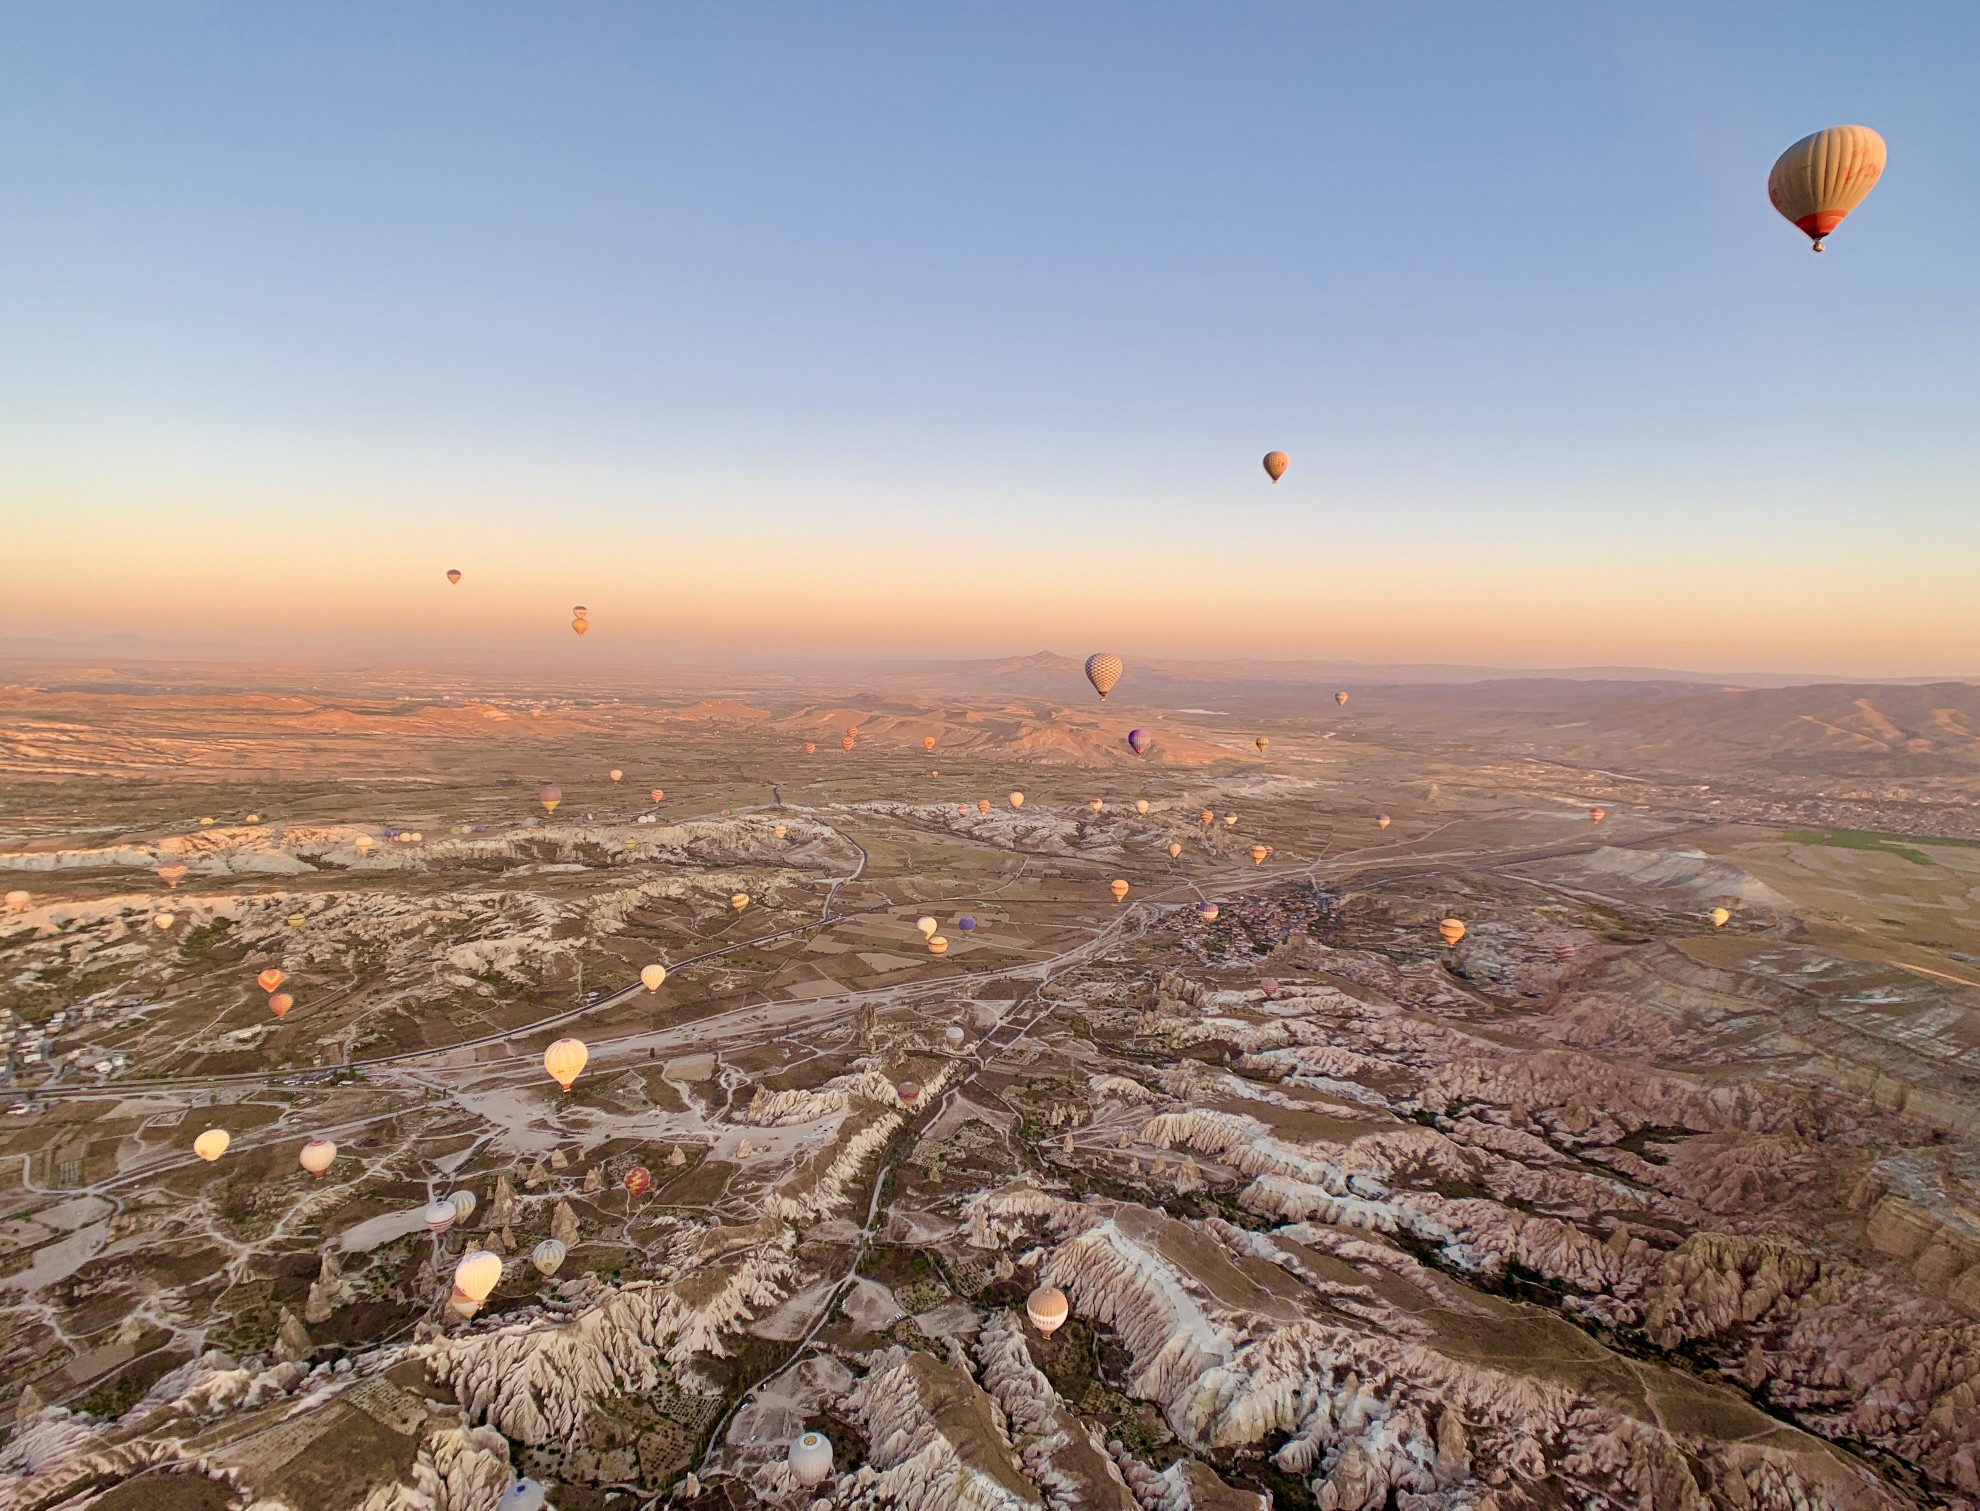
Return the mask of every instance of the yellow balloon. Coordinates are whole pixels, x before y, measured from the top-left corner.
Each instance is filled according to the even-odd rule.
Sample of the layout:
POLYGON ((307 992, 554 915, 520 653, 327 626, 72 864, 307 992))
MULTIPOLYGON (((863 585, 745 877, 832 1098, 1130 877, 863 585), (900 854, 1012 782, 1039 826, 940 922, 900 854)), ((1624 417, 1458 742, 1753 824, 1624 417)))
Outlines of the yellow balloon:
POLYGON ((1178 858, 1182 852, 1183 848, 1180 843, 1172 842, 1168 848, 1168 853, 1172 859, 1178 858))
POLYGON ((1014 791, 1009 794, 1009 803, 1012 809, 1020 809, 1025 801, 1025 797, 1022 791, 1014 791))
POLYGON ((193 1150, 198 1157, 207 1162, 217 1161, 227 1150, 231 1143, 231 1135, 225 1129, 208 1129, 200 1134, 193 1142, 193 1150))
POLYGON ((1147 800, 1143 799, 1137 801, 1135 806, 1137 814, 1144 816, 1148 813, 1150 805, 1147 800))
POLYGON ((642 968, 640 975, 641 983, 649 993, 656 992, 667 978, 666 968, 659 964, 650 964, 642 968))
POLYGON ((1252 846, 1250 853, 1255 865, 1260 866, 1270 853, 1269 848, 1262 844, 1252 846))
POLYGON ((928 939, 928 947, 931 954, 939 956, 945 954, 949 946, 949 942, 944 936, 936 935, 928 939))
POLYGON ((1129 883, 1123 879, 1116 879, 1109 886, 1117 902, 1124 900, 1130 889, 1129 883))
POLYGON ((1815 132, 1790 146, 1775 163, 1769 175, 1768 196, 1776 211, 1811 238, 1812 250, 1822 252, 1824 240, 1875 187, 1887 162, 1886 143, 1876 131, 1860 125, 1846 125, 1815 132))
POLYGON ((747 908, 751 900, 748 893, 737 892, 730 897, 730 905, 733 910, 741 911, 747 908))
POLYGON ((938 926, 937 920, 929 916, 923 916, 917 920, 917 927, 922 934, 924 938, 932 938, 936 933, 938 926))
POLYGON ((566 1093, 583 1070, 588 1060, 588 1048, 582 1041, 574 1038, 563 1038, 552 1043, 545 1052, 544 1061, 545 1069, 566 1093))
POLYGON ((456 1311, 471 1315, 487 1298, 501 1279, 503 1264, 499 1256, 487 1250, 478 1250, 465 1256, 457 1265, 454 1273, 451 1303, 456 1311))
POLYGON ((1711 912, 1710 916, 1715 928, 1722 928, 1732 918, 1729 910, 1723 907, 1715 907, 1711 912))

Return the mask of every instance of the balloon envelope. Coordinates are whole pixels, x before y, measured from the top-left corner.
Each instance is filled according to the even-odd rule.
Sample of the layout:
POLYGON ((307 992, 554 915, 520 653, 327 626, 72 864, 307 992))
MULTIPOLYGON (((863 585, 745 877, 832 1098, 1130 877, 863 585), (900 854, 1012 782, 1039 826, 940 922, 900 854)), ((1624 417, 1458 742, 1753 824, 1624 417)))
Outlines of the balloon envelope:
POLYGON ((497 1504, 496 1511, 544 1511, 546 1504, 546 1491, 540 1483, 530 1478, 521 1478, 509 1487, 497 1504))
POLYGON ((832 1450, 829 1440, 820 1432, 806 1431, 793 1441, 787 1455, 787 1465, 793 1479, 801 1486, 810 1487, 821 1483, 832 1474, 832 1450))
POLYGON ((173 861, 164 863, 155 868, 158 876, 166 882, 169 888, 175 888, 188 872, 187 866, 181 862, 173 861))
POLYGON ((583 618, 575 618, 571 626, 574 632, 581 637, 588 632, 588 621, 583 618))
POLYGON ((1118 682, 1124 670, 1123 664, 1119 657, 1110 653, 1095 653, 1088 658, 1085 664, 1085 674, 1103 701, 1108 693, 1118 682))
POLYGON ((932 751, 936 743, 935 737, 931 735, 923 738, 923 742, 924 749, 932 751))
POLYGON ((991 805, 988 800, 978 800, 977 807, 980 814, 986 814, 990 811, 991 805))
POLYGON ((1149 810, 1150 805, 1146 799, 1138 800, 1135 805, 1137 814, 1145 816, 1149 810))
POLYGON ((977 922, 973 916, 965 915, 958 919, 958 928, 965 932, 974 931, 977 926, 977 922))
POLYGON ((1824 240, 1876 185, 1886 164, 1887 146, 1877 131, 1858 125, 1845 125, 1818 131, 1794 143, 1777 160, 1769 174, 1768 196, 1776 211, 1811 238, 1813 251, 1821 251, 1824 240))
POLYGON ((1050 1285, 1041 1285, 1030 1293, 1027 1299, 1027 1314, 1031 1323, 1047 1338, 1068 1320, 1070 1312, 1069 1300, 1060 1288, 1050 1285))
POLYGON ((750 902, 750 896, 746 893, 737 892, 730 897, 730 905, 733 910, 740 911, 746 909, 750 902))
POLYGON ((217 1161, 231 1145, 231 1134, 225 1129, 207 1129, 195 1138, 192 1146, 195 1153, 202 1160, 208 1162, 217 1161))
POLYGON ((453 1279, 454 1289, 457 1295, 477 1305, 485 1301, 500 1280, 503 1267, 501 1258, 489 1250, 478 1250, 463 1257, 456 1266, 453 1279))
POLYGON ((337 1145, 328 1139, 311 1138, 302 1148, 298 1156, 301 1167, 316 1178, 320 1178, 333 1164, 337 1154, 337 1145))
POLYGON ((896 1089, 898 1099, 902 1105, 913 1106, 919 1099, 921 1090, 919 1083, 910 1079, 898 1083, 896 1089))
POLYGON ((538 799, 547 812, 554 812, 555 807, 561 802, 562 798, 561 790, 555 786, 547 785, 539 790, 538 799))
POLYGON ((463 1189, 452 1194, 449 1199, 456 1211, 459 1220, 464 1221, 471 1217, 479 1204, 472 1190, 463 1189))
POLYGON ((1465 935, 1467 929, 1463 922, 1454 918, 1445 918, 1439 926, 1439 933, 1447 945, 1455 946, 1465 935))
POLYGON ((1255 865, 1261 865, 1270 853, 1268 847, 1261 844, 1252 846, 1250 854, 1255 865))
POLYGON ((1171 859, 1175 859, 1180 857, 1183 848, 1179 842, 1172 842, 1168 848, 1168 853, 1171 859))
POLYGON ((449 569, 445 575, 450 584, 458 585, 462 577, 462 573, 457 569, 449 569))
POLYGON ((564 1091, 568 1091, 588 1061, 588 1048, 582 1041, 574 1038, 563 1038, 552 1043, 546 1050, 544 1058, 545 1069, 564 1091))
POLYGON ((1115 879, 1110 884, 1110 889, 1117 902, 1125 899, 1130 889, 1129 883, 1124 879, 1115 879))
POLYGON ((1349 700, 1349 694, 1345 691, 1337 691, 1335 698, 1337 705, 1345 705, 1349 700))
POLYGON ((1009 794, 1009 804, 1014 809, 1020 809, 1023 805, 1025 798, 1022 791, 1014 791, 1009 794))
POLYGON ((666 968, 658 964, 650 964, 642 968, 640 975, 641 983, 649 993, 656 992, 665 981, 667 976, 666 968))
POLYGON ((1289 464, 1289 458, 1283 451, 1273 450, 1264 456, 1262 465, 1271 482, 1275 484, 1287 471, 1289 464))
POLYGON ((271 995, 268 1000, 268 1008, 278 1020, 286 1016, 293 1006, 293 998, 291 994, 284 992, 278 992, 271 995))
POLYGON ((624 1187, 631 1197, 637 1199, 649 1189, 652 1183, 651 1172, 644 1166, 635 1166, 628 1170, 623 1178, 624 1187))
POLYGON ((924 916, 917 920, 916 926, 925 938, 933 937, 939 925, 934 917, 924 916))
POLYGON ((1385 813, 1379 813, 1376 818, 1377 825, 1379 829, 1385 829, 1390 826, 1392 819, 1385 813))
POLYGON ((559 1240, 552 1238, 539 1243, 531 1252, 531 1263, 544 1277, 554 1275, 561 1266, 566 1254, 566 1246, 559 1240))
POLYGON ((1213 922, 1217 920, 1220 910, 1217 903, 1206 901, 1196 905, 1196 910, 1200 918, 1206 922, 1213 922))
POLYGON ((1142 729, 1135 729, 1130 731, 1126 738, 1128 745, 1132 752, 1138 756, 1142 755, 1151 747, 1153 742, 1152 735, 1142 729))
POLYGON ((1606 809, 1599 807, 1594 807, 1589 810, 1589 817, 1592 823, 1600 823, 1606 816, 1606 809))
POLYGON ((1725 907, 1715 907, 1711 912, 1710 916, 1715 928, 1721 928, 1730 920, 1731 914, 1725 907))
POLYGON ((285 978, 284 974, 280 969, 271 967, 260 972, 256 979, 258 984, 263 991, 272 993, 281 986, 285 978))
POLYGON ((609 772, 609 777, 612 782, 617 783, 621 781, 623 776, 622 770, 618 769, 614 769, 609 772))
POLYGON ((424 1223, 429 1232, 437 1236, 449 1232, 459 1215, 452 1202, 437 1200, 427 1205, 422 1215, 424 1223))
POLYGON ((1269 748, 1270 740, 1266 737, 1260 736, 1255 739, 1255 748, 1262 753, 1269 748))
POLYGON ((931 954, 939 956, 945 954, 950 945, 946 937, 938 934, 928 939, 928 947, 931 954))

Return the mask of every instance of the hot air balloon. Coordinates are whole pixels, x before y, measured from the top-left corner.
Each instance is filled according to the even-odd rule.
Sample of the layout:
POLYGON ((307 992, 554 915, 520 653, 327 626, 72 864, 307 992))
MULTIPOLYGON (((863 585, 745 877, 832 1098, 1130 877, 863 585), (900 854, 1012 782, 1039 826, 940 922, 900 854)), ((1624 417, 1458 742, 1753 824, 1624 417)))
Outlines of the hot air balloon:
POLYGON ((1150 804, 1146 799, 1141 799, 1136 802, 1135 807, 1137 815, 1145 816, 1149 810, 1150 804))
POLYGON ((1379 813, 1376 817, 1376 822, 1379 829, 1385 829, 1390 826, 1392 821, 1389 815, 1385 813, 1379 813))
POLYGON ((1730 919, 1731 915, 1728 909, 1721 906, 1711 910, 1710 917, 1715 928, 1722 928, 1730 919))
POLYGON ((1090 800, 1089 806, 1091 811, 1096 814, 1100 813, 1103 809, 1104 805, 1103 799, 1097 797, 1090 800))
POLYGON ((641 983, 649 993, 655 993, 667 978, 666 967, 656 963, 642 967, 640 974, 641 983))
POLYGON ((445 575, 450 584, 457 585, 463 576, 459 569, 449 569, 445 575))
POLYGON ((945 937, 938 934, 930 938, 928 942, 928 948, 931 954, 938 956, 944 955, 949 947, 949 942, 945 937))
POLYGON ((272 993, 280 987, 285 979, 284 971, 271 967, 261 971, 256 978, 258 986, 266 993, 272 993))
POLYGON ((642 1196, 651 1186, 652 1178, 650 1170, 643 1166, 634 1166, 625 1173, 622 1183, 629 1196, 635 1200, 642 1196))
POLYGON ((572 619, 571 628, 580 638, 588 632, 588 620, 582 617, 572 619))
POLYGON ((1828 128, 1798 140, 1778 158, 1769 175, 1768 196, 1776 211, 1811 238, 1812 250, 1821 253, 1824 241, 1876 185, 1886 164, 1886 144, 1876 131, 1858 124, 1828 128))
POLYGON ((622 780, 623 774, 622 770, 614 768, 609 773, 609 779, 614 783, 618 783, 622 780))
POLYGON ((1009 804, 1012 809, 1021 809, 1025 799, 1022 791, 1014 791, 1009 794, 1009 804))
POLYGON ((1041 1285, 1030 1293, 1027 1299, 1027 1314, 1034 1327, 1047 1339, 1069 1319, 1070 1310, 1068 1298, 1062 1290, 1053 1285, 1041 1285))
POLYGON ((546 1491, 542 1484, 528 1477, 520 1478, 506 1490, 496 1506, 496 1511, 546 1511, 546 1491))
POLYGON ((917 920, 916 926, 925 938, 932 937, 938 928, 937 920, 929 916, 923 916, 917 920))
POLYGON ((1117 878, 1110 883, 1110 889, 1117 902, 1123 901, 1130 890, 1129 883, 1124 879, 1117 878))
POLYGON ((192 1145, 194 1153, 202 1160, 210 1163, 218 1160, 230 1148, 231 1136, 227 1130, 214 1128, 206 1130, 196 1137, 192 1145))
POLYGON ((804 747, 804 751, 807 756, 815 754, 816 747, 814 743, 807 742, 804 747))
POLYGON ((153 923, 156 928, 162 931, 171 929, 176 921, 175 915, 169 912, 163 912, 154 916, 153 923))
POLYGON ((278 1020, 284 1018, 293 1006, 293 996, 286 992, 277 992, 269 996, 267 1004, 271 1012, 278 1020))
POLYGON ((747 908, 750 902, 749 893, 738 892, 730 896, 730 905, 732 909, 739 912, 747 908))
POLYGON ((1249 850, 1255 866, 1262 866, 1263 862, 1271 853, 1268 847, 1262 844, 1256 844, 1249 850))
POLYGON ((1257 737, 1254 742, 1256 749, 1262 753, 1269 748, 1270 740, 1262 735, 1257 737))
POLYGON ((930 751, 934 749, 936 742, 935 737, 931 735, 924 737, 922 742, 925 750, 930 751))
POLYGON ((1209 901, 1199 903, 1196 907, 1196 912, 1202 920, 1207 923, 1215 922, 1219 916, 1220 910, 1217 903, 1209 901))
POLYGON ((1216 816, 1212 810, 1206 809, 1201 812, 1200 817, 1201 822, 1206 826, 1212 823, 1216 816))
POLYGON ((562 799, 561 790, 555 786, 547 785, 540 789, 538 799, 548 814, 553 812, 562 799))
POLYGON ((25 911, 31 900, 29 893, 25 890, 15 889, 5 893, 5 905, 8 912, 17 913, 25 911))
POLYGON ((306 920, 304 914, 300 913, 294 913, 287 916, 287 922, 289 926, 299 928, 303 926, 306 920))
POLYGON ((1268 999, 1274 997, 1279 990, 1280 984, 1276 978, 1265 977, 1260 980, 1260 989, 1268 999))
POLYGON ((842 741, 842 748, 848 752, 854 749, 856 742, 853 736, 848 735, 842 741))
POLYGON ((1262 465, 1271 483, 1275 484, 1287 471, 1289 464, 1289 458, 1283 451, 1273 450, 1264 456, 1262 465))
POLYGON ((588 609, 583 604, 573 605, 572 613, 575 618, 582 619, 586 618, 588 614, 588 609))
POLYGON ((1337 705, 1344 706, 1349 700, 1349 695, 1345 690, 1336 692, 1335 699, 1337 705))
POLYGON ((973 916, 965 915, 958 919, 958 928, 966 933, 976 930, 977 922, 973 916))
POLYGON ((1120 679, 1124 669, 1119 657, 1110 653, 1095 653, 1088 658, 1085 664, 1085 675, 1103 701, 1120 679))
POLYGON ((168 861, 155 868, 156 874, 165 881, 169 889, 175 889, 188 873, 188 868, 182 861, 168 861))
POLYGON ((653 803, 657 804, 663 801, 664 797, 664 790, 655 788, 651 790, 651 799, 653 803))
POLYGON ((1179 858, 1182 852, 1183 848, 1179 842, 1171 842, 1168 848, 1168 854, 1172 860, 1179 858))
POLYGON ((544 1057, 545 1069, 563 1091, 568 1092, 588 1061, 588 1048, 582 1041, 574 1038, 563 1038, 552 1043, 546 1050, 544 1057))
POLYGON ((211 827, 216 823, 215 819, 209 816, 202 816, 198 821, 200 827, 211 827))
POLYGON ((784 839, 788 831, 786 825, 780 824, 773 827, 773 838, 780 840, 784 839))
POLYGON ((1465 936, 1466 927, 1462 921, 1454 918, 1446 918, 1439 924, 1439 933, 1447 945, 1454 946, 1465 936))
POLYGON ((1601 807, 1594 807, 1589 810, 1588 815, 1592 823, 1600 823, 1606 816, 1606 810, 1601 807))
POLYGON ((912 1107, 918 1102, 921 1092, 919 1083, 910 1079, 901 1081, 896 1087, 897 1099, 903 1107, 912 1107))
POLYGON ((464 1318, 473 1316, 500 1281, 503 1267, 501 1257, 487 1250, 477 1250, 464 1256, 455 1268, 450 1305, 455 1312, 464 1318))
POLYGON ((1138 756, 1142 755, 1151 747, 1153 742, 1152 735, 1141 729, 1133 729, 1127 735, 1126 742, 1132 752, 1138 756))
POLYGON ((353 842, 355 847, 361 855, 367 854, 375 847, 376 841, 369 834, 359 834, 353 842))
POLYGON ((959 1046, 964 1042, 965 1032, 961 1026, 952 1024, 945 1027, 944 1034, 945 1042, 952 1047, 959 1046))
POLYGON ((979 814, 987 814, 991 808, 991 803, 987 800, 978 800, 977 807, 979 814))
POLYGON ((1238 821, 1238 815, 1234 813, 1228 813, 1223 817, 1227 827, 1235 827, 1238 821))
POLYGON ((833 1459, 830 1442, 823 1434, 813 1430, 807 1430, 793 1441, 787 1454, 787 1465, 792 1477, 800 1486, 809 1487, 819 1484, 832 1475, 833 1459))
POLYGON ((463 1189, 452 1194, 449 1200, 454 1207, 459 1221, 466 1221, 471 1217, 479 1204, 472 1190, 463 1189))
POLYGON ((451 1201, 435 1200, 427 1205, 422 1214, 424 1223, 429 1233, 436 1237, 445 1235, 457 1221, 459 1214, 451 1201))
POLYGON ((250 813, 245 815, 244 822, 251 825, 260 823, 260 816, 255 813, 250 813))
POLYGON ((314 1178, 320 1179, 333 1163, 337 1155, 337 1145, 332 1141, 320 1138, 312 1138, 305 1143, 299 1154, 299 1165, 314 1178))
POLYGON ((539 1243, 531 1253, 531 1264, 545 1277, 553 1276, 561 1266, 566 1255, 566 1246, 559 1240, 552 1238, 539 1243))

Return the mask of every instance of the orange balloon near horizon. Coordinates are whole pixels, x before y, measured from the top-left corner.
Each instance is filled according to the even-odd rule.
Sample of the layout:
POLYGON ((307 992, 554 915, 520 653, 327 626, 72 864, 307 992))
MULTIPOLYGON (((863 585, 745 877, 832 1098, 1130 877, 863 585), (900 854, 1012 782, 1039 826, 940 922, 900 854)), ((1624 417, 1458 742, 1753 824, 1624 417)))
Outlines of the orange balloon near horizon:
POLYGON ((1123 901, 1130 890, 1130 884, 1124 879, 1116 879, 1110 883, 1110 889, 1117 902, 1123 901))
POLYGON ((932 735, 924 737, 922 742, 925 750, 932 751, 936 744, 936 738, 932 735))
POLYGON ((256 979, 259 986, 265 992, 273 992, 280 987, 285 979, 284 972, 279 969, 271 967, 260 972, 256 979))
POLYGON ((1262 866, 1263 862, 1270 854, 1269 848, 1261 843, 1251 848, 1250 854, 1255 866, 1262 866))
POLYGON ((1209 825, 1214 821, 1215 815, 1213 811, 1206 809, 1201 812, 1200 817, 1202 824, 1209 825))
POLYGON ((664 800, 664 790, 656 788, 651 790, 651 800, 657 804, 664 800))
POLYGON ((581 637, 588 632, 588 620, 581 618, 573 620, 571 626, 574 632, 581 637))
POLYGON ((1262 465, 1270 481, 1275 485, 1289 468, 1289 459, 1285 451, 1273 450, 1264 456, 1262 465))
POLYGON ((1009 796, 1009 803, 1013 810, 1021 809, 1026 797, 1022 791, 1012 791, 1009 796))
POLYGON ((1335 695, 1335 700, 1338 705, 1345 705, 1349 700, 1349 694, 1345 691, 1338 691, 1335 695))
POLYGON ((1606 810, 1601 807, 1594 807, 1589 810, 1589 817, 1591 822, 1599 824, 1606 816, 1606 810))
POLYGON ((609 772, 609 778, 612 782, 617 783, 621 781, 623 777, 623 771, 615 768, 609 772))
POLYGON ((457 569, 449 569, 445 575, 450 584, 458 585, 462 578, 462 573, 457 569))
POLYGON ((1178 858, 1181 854, 1183 848, 1180 843, 1172 842, 1168 848, 1168 853, 1171 859, 1178 858))
POLYGON ((268 1002, 269 1009, 278 1020, 284 1018, 293 1006, 293 996, 286 992, 276 992, 269 997, 268 1002))
POLYGON ((811 755, 815 753, 816 747, 814 743, 806 743, 804 746, 804 754, 811 755))
POLYGON ((1466 927, 1462 921, 1454 918, 1446 918, 1439 924, 1439 932, 1445 943, 1450 946, 1454 946, 1466 935, 1466 927))
POLYGON ((991 808, 991 803, 987 800, 978 800, 977 807, 979 814, 987 814, 991 808))

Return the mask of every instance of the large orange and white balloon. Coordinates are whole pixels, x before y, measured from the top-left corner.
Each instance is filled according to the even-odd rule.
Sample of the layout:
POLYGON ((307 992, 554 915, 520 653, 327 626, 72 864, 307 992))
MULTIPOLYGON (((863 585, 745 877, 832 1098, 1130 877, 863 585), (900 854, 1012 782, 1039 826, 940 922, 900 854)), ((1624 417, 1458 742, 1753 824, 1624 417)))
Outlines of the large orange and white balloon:
POLYGON ((1117 902, 1123 901, 1130 890, 1130 884, 1124 879, 1115 879, 1110 884, 1110 889, 1117 902))
POLYGON ((1048 1338, 1069 1319, 1070 1311, 1069 1300, 1062 1290, 1053 1285, 1042 1285, 1030 1293, 1027 1299, 1027 1316, 1042 1335, 1048 1338))
POLYGON ((1109 653, 1095 653, 1088 658, 1085 664, 1085 675, 1103 700, 1120 679, 1124 669, 1121 659, 1116 655, 1109 653))
POLYGON ((1886 143, 1876 131, 1856 124, 1824 129, 1801 139, 1788 148, 1774 164, 1768 179, 1768 197, 1776 210, 1811 239, 1812 251, 1822 252, 1824 241, 1876 186, 1887 162, 1886 143))
POLYGON ((336 1144, 332 1141, 320 1138, 311 1138, 302 1148, 298 1156, 300 1166, 314 1178, 321 1179, 334 1162, 338 1152, 336 1144))
POLYGON ((554 1042, 547 1048, 544 1058, 545 1069, 563 1091, 567 1093, 588 1062, 588 1048, 582 1041, 574 1038, 563 1038, 554 1042))

